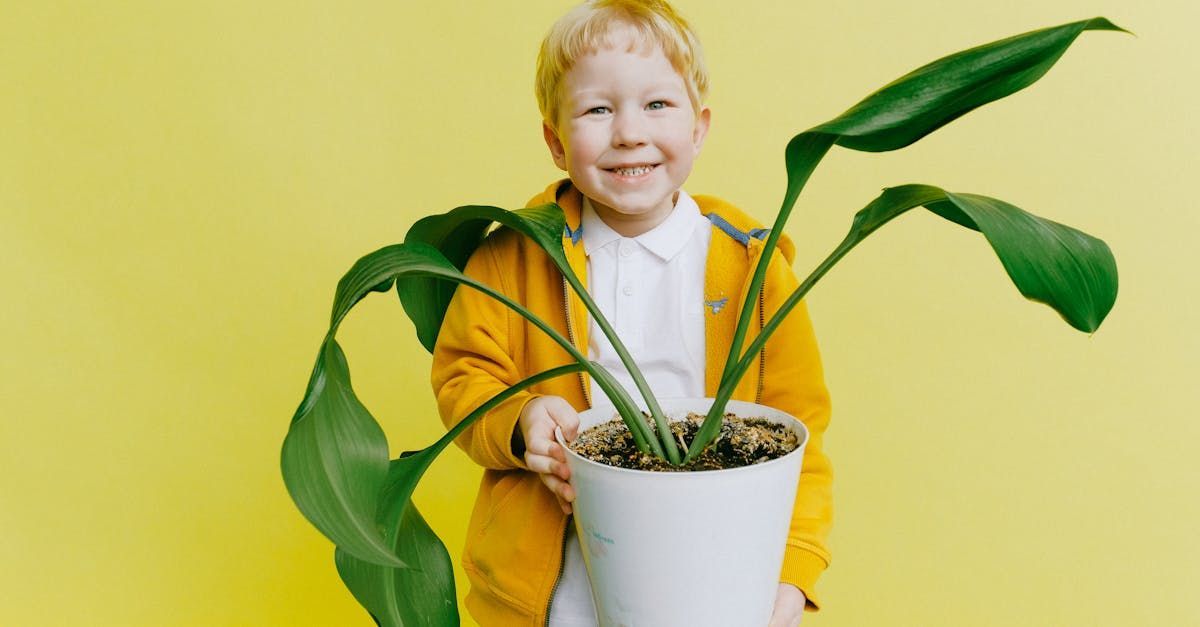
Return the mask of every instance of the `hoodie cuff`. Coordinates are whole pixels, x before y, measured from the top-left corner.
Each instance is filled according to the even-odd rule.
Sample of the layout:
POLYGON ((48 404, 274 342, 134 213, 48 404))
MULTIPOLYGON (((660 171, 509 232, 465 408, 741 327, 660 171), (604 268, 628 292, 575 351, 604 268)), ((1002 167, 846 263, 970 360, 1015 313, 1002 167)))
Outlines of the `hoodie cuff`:
POLYGON ((513 468, 528 469, 522 455, 517 455, 513 448, 513 442, 520 416, 526 404, 539 395, 533 394, 519 394, 502 403, 482 418, 486 454, 492 459, 491 468, 513 468))
POLYGON ((781 582, 788 583, 797 587, 804 593, 807 600, 806 611, 818 611, 821 604, 815 595, 815 585, 818 578, 829 565, 825 559, 807 549, 788 544, 785 550, 784 560, 780 578, 781 582))

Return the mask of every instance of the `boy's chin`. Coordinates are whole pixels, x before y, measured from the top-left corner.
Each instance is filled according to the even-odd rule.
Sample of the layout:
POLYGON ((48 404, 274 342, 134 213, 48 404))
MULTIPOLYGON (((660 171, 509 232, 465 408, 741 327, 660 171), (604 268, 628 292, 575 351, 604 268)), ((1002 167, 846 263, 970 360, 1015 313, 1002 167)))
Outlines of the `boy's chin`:
POLYGON ((598 213, 605 214, 612 214, 616 217, 635 219, 654 216, 658 214, 669 213, 673 209, 676 194, 672 193, 664 198, 651 200, 644 202, 624 202, 620 199, 610 199, 612 200, 590 198, 591 203, 598 213))
POLYGON ((673 208, 678 196, 679 189, 675 188, 668 192, 657 190, 640 193, 611 194, 599 193, 594 195, 581 191, 587 196, 594 207, 608 209, 613 212, 626 216, 633 217, 653 214, 664 210, 668 211, 673 208))
MULTIPOLYGON (((673 201, 663 205, 626 205, 612 206, 592 199, 592 205, 599 218, 624 237, 635 237, 652 229, 663 222, 671 213, 674 207, 673 201)), ((668 202, 675 197, 668 195, 668 202)))

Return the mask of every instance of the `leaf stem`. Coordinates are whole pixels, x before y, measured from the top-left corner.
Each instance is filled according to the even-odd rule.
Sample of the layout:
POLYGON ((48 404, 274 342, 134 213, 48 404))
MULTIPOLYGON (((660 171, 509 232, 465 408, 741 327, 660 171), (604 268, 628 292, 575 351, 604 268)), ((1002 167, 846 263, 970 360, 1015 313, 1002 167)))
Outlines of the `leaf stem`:
POLYGON ((792 310, 820 279, 846 254, 862 239, 851 233, 801 284, 785 301, 747 348, 743 357, 730 368, 728 374, 722 381, 709 412, 692 442, 684 463, 698 456, 719 432, 721 420, 726 406, 738 384, 770 337, 792 310))
POLYGON ((605 393, 614 403, 623 420, 629 428, 639 451, 657 456, 661 458, 665 457, 663 449, 656 438, 654 438, 630 395, 612 375, 599 364, 588 360, 572 343, 541 319, 521 305, 503 294, 484 284, 467 279, 464 284, 481 291, 498 300, 535 325, 568 352, 598 384, 605 393))
MULTIPOLYGON (((734 366, 742 356, 742 348, 749 326, 755 302, 762 287, 771 257, 797 199, 816 167, 834 143, 836 137, 828 134, 806 132, 798 135, 790 141, 785 151, 785 157, 788 167, 788 186, 779 212, 762 249, 741 309, 721 378, 722 386, 733 373, 734 366)), ((714 404, 713 409, 723 413, 724 403, 714 404)))
POLYGON ((856 214, 850 230, 840 244, 804 280, 764 325, 760 332, 738 361, 729 367, 719 386, 712 406, 689 448, 685 463, 700 454, 718 433, 725 406, 742 378, 770 337, 796 306, 819 280, 855 246, 888 222, 911 208, 944 199, 947 192, 939 188, 925 185, 907 185, 896 188, 886 188, 881 195, 856 214))
POLYGON ((673 465, 678 466, 682 461, 682 456, 672 436, 666 419, 659 405, 643 375, 618 335, 599 309, 577 277, 573 272, 565 272, 565 278, 581 299, 586 308, 610 342, 633 379, 637 388, 642 395, 653 418, 657 431, 657 438, 651 438, 660 444, 666 455, 662 454, 661 450, 655 452, 659 457, 664 458, 673 465))

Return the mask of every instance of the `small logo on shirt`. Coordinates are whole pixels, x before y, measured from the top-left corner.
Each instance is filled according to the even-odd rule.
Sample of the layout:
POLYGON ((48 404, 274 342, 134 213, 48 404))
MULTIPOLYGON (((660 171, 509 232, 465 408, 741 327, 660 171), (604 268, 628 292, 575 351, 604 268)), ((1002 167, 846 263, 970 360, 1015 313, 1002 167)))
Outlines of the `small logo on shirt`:
POLYGON ((712 314, 718 314, 727 303, 728 299, 727 297, 716 300, 706 300, 704 303, 706 307, 710 309, 712 314))

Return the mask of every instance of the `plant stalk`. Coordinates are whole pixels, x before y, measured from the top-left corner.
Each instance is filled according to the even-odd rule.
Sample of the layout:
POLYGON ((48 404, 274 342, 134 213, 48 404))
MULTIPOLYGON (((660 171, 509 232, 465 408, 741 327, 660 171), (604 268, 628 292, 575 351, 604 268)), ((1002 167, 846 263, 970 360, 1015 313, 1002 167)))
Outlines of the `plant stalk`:
MULTIPOLYGON (((547 370, 527 378, 497 394, 480 406, 457 424, 433 445, 429 448, 435 447, 439 450, 445 447, 481 416, 518 393, 540 382, 582 370, 587 370, 589 364, 595 363, 584 361, 561 366, 547 370)), ((432 462, 432 457, 428 460, 432 462)))
POLYGON ((611 343, 633 379, 644 399, 655 423, 658 438, 654 439, 665 451, 665 456, 660 452, 655 453, 677 467, 682 463, 682 456, 672 436, 666 419, 646 380, 621 340, 573 272, 567 272, 564 277, 579 296, 587 309, 611 343))
POLYGON ((738 384, 770 337, 794 308, 811 289, 833 266, 863 239, 862 235, 851 233, 843 241, 799 286, 787 299, 765 325, 753 342, 748 346, 743 357, 735 363, 722 380, 710 410, 688 450, 685 462, 690 461, 702 452, 719 430, 725 407, 732 396, 738 384))
MULTIPOLYGON (((630 395, 612 375, 600 365, 587 359, 573 344, 545 322, 521 305, 499 292, 481 283, 470 282, 466 284, 489 295, 503 303, 531 322, 567 351, 597 383, 609 398, 614 401, 616 408, 629 428, 639 451, 665 458, 664 451, 658 440, 654 438, 630 395)), ((678 450, 675 457, 679 457, 678 450)))
MULTIPOLYGON (((750 324, 754 303, 762 287, 770 260, 796 201, 813 171, 833 144, 836 137, 827 134, 805 132, 792 139, 785 152, 786 161, 791 162, 799 160, 800 168, 789 168, 788 186, 779 212, 766 240, 757 262, 745 300, 742 304, 734 334, 721 379, 721 386, 731 376, 734 366, 743 357, 741 349, 750 324)), ((724 402, 713 407, 723 412, 724 402)))

